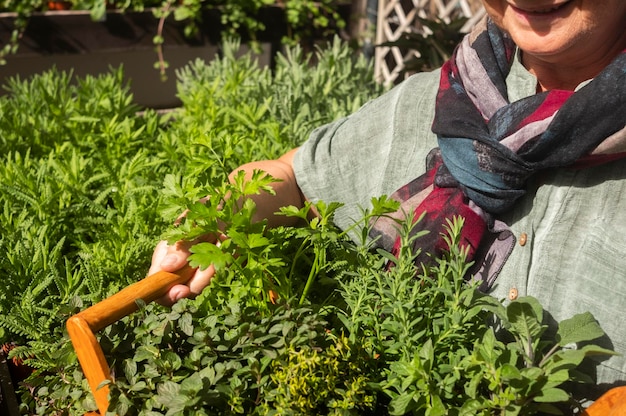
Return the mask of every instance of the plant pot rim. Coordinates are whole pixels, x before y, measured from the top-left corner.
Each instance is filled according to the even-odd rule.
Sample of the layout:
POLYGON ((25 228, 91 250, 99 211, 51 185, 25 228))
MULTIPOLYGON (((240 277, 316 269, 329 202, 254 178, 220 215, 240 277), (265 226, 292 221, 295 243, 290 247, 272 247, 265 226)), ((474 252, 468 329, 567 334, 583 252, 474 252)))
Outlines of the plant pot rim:
MULTIPOLYGON (((28 16, 84 16, 84 15, 88 16, 92 13, 88 10, 47 10, 43 11, 36 11, 28 16)), ((125 10, 117 8, 110 9, 106 9, 105 14, 123 14, 140 13, 151 12, 158 9, 153 7, 144 8, 144 9, 140 11, 134 10, 125 10)), ((18 18, 18 13, 14 12, 0 12, 0 19, 5 18, 18 18)))

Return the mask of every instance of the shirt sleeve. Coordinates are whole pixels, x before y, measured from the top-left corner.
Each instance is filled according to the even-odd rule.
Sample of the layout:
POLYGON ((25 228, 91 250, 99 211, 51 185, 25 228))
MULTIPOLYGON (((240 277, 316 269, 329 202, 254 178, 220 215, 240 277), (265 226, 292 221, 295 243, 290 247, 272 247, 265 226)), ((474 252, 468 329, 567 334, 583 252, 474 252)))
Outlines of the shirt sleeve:
POLYGON ((297 152, 293 162, 297 182, 304 195, 311 201, 338 202, 345 204, 335 214, 335 222, 341 229, 346 229, 362 218, 362 210, 371 207, 371 198, 390 194, 425 171, 425 159, 427 154, 436 144, 436 137, 431 130, 436 95, 439 82, 439 71, 415 74, 388 92, 366 104, 355 113, 314 130, 309 138, 297 152))

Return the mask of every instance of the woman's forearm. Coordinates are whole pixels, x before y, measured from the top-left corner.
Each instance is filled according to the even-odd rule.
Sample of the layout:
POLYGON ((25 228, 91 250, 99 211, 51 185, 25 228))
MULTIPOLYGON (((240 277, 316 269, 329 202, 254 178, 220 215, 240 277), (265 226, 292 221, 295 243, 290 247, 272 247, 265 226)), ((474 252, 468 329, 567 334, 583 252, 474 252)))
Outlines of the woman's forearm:
POLYGON ((293 206, 302 207, 305 199, 297 185, 293 168, 293 159, 296 149, 294 149, 277 159, 253 162, 245 164, 234 170, 230 175, 231 181, 238 172, 245 171, 245 177, 248 181, 255 170, 260 170, 279 180, 271 184, 275 194, 263 193, 249 197, 256 203, 256 211, 254 220, 258 221, 268 219, 268 226, 295 225, 298 219, 279 215, 274 215, 281 207, 293 205, 293 206))

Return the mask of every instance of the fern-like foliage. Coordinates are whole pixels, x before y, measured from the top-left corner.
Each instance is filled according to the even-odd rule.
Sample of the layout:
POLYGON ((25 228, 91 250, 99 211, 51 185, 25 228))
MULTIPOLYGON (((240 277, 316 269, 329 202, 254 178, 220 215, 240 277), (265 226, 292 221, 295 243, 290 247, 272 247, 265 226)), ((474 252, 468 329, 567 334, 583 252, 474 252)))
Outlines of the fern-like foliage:
MULTIPOLYGON (((250 54, 241 54, 237 40, 225 43, 222 58, 208 63, 195 61, 179 72, 179 94, 184 105, 174 113, 163 117, 149 110, 139 114, 119 68, 97 77, 75 78, 72 73, 51 70, 28 79, 15 78, 7 81, 8 94, 0 98, 0 145, 5 150, 0 156, 0 264, 6 283, 0 291, 0 342, 11 341, 20 345, 11 353, 37 370, 29 381, 38 391, 23 391, 23 401, 33 414, 93 410, 93 405, 63 327, 68 316, 110 295, 145 276, 153 248, 169 224, 188 206, 224 182, 230 170, 247 161, 276 157, 302 142, 315 125, 344 116, 382 91, 372 80, 371 67, 350 55, 348 46, 337 43, 308 56, 296 47, 280 59, 273 73, 258 64, 250 54)), ((266 303, 269 288, 279 289, 285 298, 291 293, 328 293, 328 288, 310 288, 309 282, 321 282, 338 270, 324 263, 323 247, 310 243, 317 231, 300 235, 294 232, 292 242, 281 242, 280 236, 262 247, 256 244, 267 241, 257 225, 243 225, 237 244, 251 244, 247 265, 242 257, 224 280, 240 286, 250 281, 250 287, 236 291, 224 284, 222 294, 239 293, 241 299, 256 293, 258 305, 266 303), (318 264, 308 280, 295 278, 291 289, 286 281, 313 264, 318 264), (285 268, 291 254, 297 255, 299 262, 292 268, 285 268), (298 245, 317 250, 303 252, 298 245)))

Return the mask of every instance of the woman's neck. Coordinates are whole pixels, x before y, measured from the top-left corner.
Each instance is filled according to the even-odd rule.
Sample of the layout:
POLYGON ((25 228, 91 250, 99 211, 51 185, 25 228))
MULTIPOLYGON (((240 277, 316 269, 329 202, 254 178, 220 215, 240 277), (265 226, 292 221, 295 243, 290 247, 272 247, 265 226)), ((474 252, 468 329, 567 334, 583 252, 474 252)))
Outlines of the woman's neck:
POLYGON ((537 92, 542 92, 552 90, 566 90, 573 91, 584 81, 594 78, 600 71, 596 70, 590 71, 573 71, 572 69, 561 67, 555 69, 549 65, 529 65, 528 69, 537 79, 537 92))
POLYGON ((581 51, 577 51, 576 56, 566 57, 552 57, 546 58, 522 52, 521 56, 523 65, 538 79, 537 92, 556 89, 567 90, 574 90, 583 82, 595 77, 623 51, 626 49, 626 30, 623 36, 612 45, 606 45, 607 47, 586 55, 581 51))

